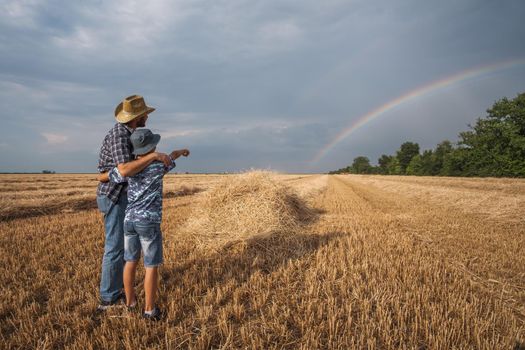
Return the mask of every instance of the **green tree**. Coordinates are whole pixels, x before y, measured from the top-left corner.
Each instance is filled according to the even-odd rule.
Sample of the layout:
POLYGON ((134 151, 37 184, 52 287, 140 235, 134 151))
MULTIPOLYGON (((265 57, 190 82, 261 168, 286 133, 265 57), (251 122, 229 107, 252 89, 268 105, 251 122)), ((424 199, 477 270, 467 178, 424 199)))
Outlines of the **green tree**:
POLYGON ((388 174, 388 167, 393 158, 393 156, 391 156, 383 154, 378 160, 378 169, 377 169, 379 174, 388 174))
POLYGON ((329 174, 338 174, 347 173, 351 172, 351 167, 349 166, 342 168, 332 171, 329 172, 329 174))
POLYGON ((466 168, 467 154, 467 150, 462 148, 456 148, 446 155, 443 160, 443 166, 440 172, 440 175, 445 176, 466 176, 467 174, 465 168, 466 168))
POLYGON ((428 175, 459 176, 494 176, 525 177, 525 93, 520 93, 513 99, 503 98, 497 101, 487 111, 486 118, 478 118, 474 126, 469 126, 470 130, 460 133, 457 144, 445 140, 438 144, 434 150, 426 150, 420 156, 418 143, 406 142, 401 145, 395 156, 382 155, 378 160, 378 167, 371 166, 367 157, 357 157, 351 167, 347 167, 346 171, 361 173, 428 175))
POLYGON ((401 167, 399 161, 397 157, 392 157, 391 161, 388 164, 388 174, 391 175, 398 175, 402 174, 401 167))
POLYGON ((451 142, 447 140, 444 140, 436 146, 434 153, 433 151, 432 164, 433 162, 431 171, 428 175, 445 175, 443 171, 444 163, 446 158, 453 152, 454 148, 451 142))
POLYGON ((436 164, 435 160, 436 154, 431 150, 425 150, 421 156, 421 161, 422 163, 420 173, 417 175, 422 175, 427 176, 434 175, 434 171, 436 164))
POLYGON ((426 150, 420 155, 415 155, 411 160, 406 170, 406 175, 411 175, 428 176, 433 175, 434 161, 434 154, 432 150, 426 150))
POLYGON ((399 162, 400 169, 402 174, 406 174, 406 169, 413 157, 419 154, 419 146, 417 143, 409 142, 404 142, 401 146, 399 150, 397 151, 396 156, 399 162))
POLYGON ((409 175, 421 175, 422 171, 422 156, 418 154, 412 158, 406 169, 406 174, 409 175))
POLYGON ((470 126, 471 130, 460 133, 459 145, 465 150, 460 154, 463 158, 463 175, 470 176, 500 176, 525 177, 525 92, 511 100, 504 98, 495 102, 492 107, 487 110, 487 115, 485 119, 478 118, 475 126, 470 126))
POLYGON ((369 158, 363 156, 359 156, 354 159, 351 167, 354 173, 359 174, 367 174, 371 173, 372 169, 371 165, 370 164, 369 158))

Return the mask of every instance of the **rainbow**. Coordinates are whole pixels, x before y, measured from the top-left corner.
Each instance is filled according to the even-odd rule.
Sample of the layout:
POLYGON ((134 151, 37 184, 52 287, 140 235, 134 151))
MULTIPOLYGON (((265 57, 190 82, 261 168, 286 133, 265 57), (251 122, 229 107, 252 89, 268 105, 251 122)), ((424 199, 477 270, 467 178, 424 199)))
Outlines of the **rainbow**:
POLYGON ((334 139, 324 146, 315 156, 311 161, 311 165, 317 162, 323 157, 336 145, 355 131, 367 123, 398 106, 404 103, 411 101, 428 93, 468 79, 471 79, 478 76, 497 71, 512 68, 520 65, 525 64, 525 59, 521 58, 472 68, 450 76, 429 83, 419 87, 384 104, 376 108, 361 116, 354 122, 337 134, 334 139))

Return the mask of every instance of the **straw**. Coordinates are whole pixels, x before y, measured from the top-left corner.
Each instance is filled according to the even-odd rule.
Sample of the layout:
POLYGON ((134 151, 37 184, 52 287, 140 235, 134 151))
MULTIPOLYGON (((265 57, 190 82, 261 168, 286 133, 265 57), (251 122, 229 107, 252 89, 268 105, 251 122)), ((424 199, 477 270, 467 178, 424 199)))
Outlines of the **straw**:
POLYGON ((244 174, 226 177, 210 190, 202 194, 202 199, 197 205, 182 231, 192 236, 196 241, 197 245, 218 247, 252 238, 266 236, 272 234, 295 234, 312 215, 312 211, 297 194, 294 190, 277 177, 275 173, 264 171, 252 171, 244 174))

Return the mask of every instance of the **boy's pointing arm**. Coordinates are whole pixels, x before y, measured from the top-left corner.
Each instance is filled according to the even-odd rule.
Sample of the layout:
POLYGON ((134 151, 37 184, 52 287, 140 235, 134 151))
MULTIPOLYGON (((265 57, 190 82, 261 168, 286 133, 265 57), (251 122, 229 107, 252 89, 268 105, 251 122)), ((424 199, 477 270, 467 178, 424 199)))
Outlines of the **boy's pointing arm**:
POLYGON ((180 157, 180 156, 184 156, 185 157, 189 156, 190 152, 188 149, 181 149, 179 150, 175 150, 172 152, 170 154, 171 159, 174 160, 180 157))
POLYGON ((164 169, 167 173, 175 167, 175 160, 181 156, 181 155, 186 157, 190 154, 189 150, 185 149, 180 149, 182 150, 176 150, 172 152, 171 152, 169 156, 172 162, 172 164, 164 169))

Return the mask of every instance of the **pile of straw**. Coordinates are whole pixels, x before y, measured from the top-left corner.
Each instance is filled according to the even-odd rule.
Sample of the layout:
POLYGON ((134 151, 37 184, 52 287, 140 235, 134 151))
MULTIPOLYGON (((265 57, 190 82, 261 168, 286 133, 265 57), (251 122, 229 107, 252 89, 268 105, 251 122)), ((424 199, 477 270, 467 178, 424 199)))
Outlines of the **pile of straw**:
POLYGON ((218 246, 275 233, 283 234, 294 233, 312 216, 312 212, 303 202, 292 189, 279 180, 274 173, 263 171, 253 171, 247 173, 226 177, 213 188, 203 194, 203 197, 194 210, 183 231, 194 237, 198 244, 209 246, 218 246))

